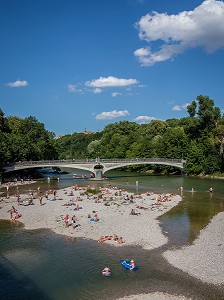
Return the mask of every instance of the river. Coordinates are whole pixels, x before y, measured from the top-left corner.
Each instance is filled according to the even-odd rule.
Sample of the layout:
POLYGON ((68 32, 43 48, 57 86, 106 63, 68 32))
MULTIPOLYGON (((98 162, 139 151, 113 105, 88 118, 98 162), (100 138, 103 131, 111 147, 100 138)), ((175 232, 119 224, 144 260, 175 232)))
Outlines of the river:
MULTIPOLYGON (((80 186, 103 186, 109 183, 115 186, 140 193, 148 191, 180 194, 179 186, 183 187, 183 199, 179 204, 160 218, 161 224, 164 234, 168 236, 170 242, 159 248, 148 251, 144 250, 139 247, 113 247, 106 244, 102 245, 94 241, 73 238, 57 235, 46 229, 30 231, 26 230, 20 225, 13 225, 6 221, 0 223, 0 241, 1 245, 0 268, 1 275, 0 280, 0 299, 49 299, 53 300, 68 299, 116 299, 125 295, 154 292, 156 291, 182 295, 199 300, 211 300, 224 299, 222 288, 204 283, 173 267, 161 256, 162 252, 171 248, 191 244, 201 231, 216 214, 224 209, 224 196, 223 179, 194 178, 183 176, 159 176, 113 171, 107 173, 108 179, 104 181, 91 181, 83 179, 73 179, 72 172, 82 176, 79 170, 69 170, 69 174, 59 175, 47 174, 44 178, 38 179, 36 183, 20 187, 20 193, 27 193, 31 190, 36 190, 39 185, 48 189, 61 189, 72 185, 76 183, 80 186), (119 263, 120 259, 134 257, 141 268, 135 272, 125 272, 119 263), (113 271, 113 276, 109 278, 102 278, 101 271, 105 266, 107 262, 113 271), (209 193, 210 185, 214 188, 214 193, 209 193), (45 177, 50 176, 50 181, 45 177), (192 186, 195 192, 191 192, 192 186)), ((10 193, 16 193, 15 188, 10 188, 10 193)), ((5 193, 5 188, 1 191, 5 193)))

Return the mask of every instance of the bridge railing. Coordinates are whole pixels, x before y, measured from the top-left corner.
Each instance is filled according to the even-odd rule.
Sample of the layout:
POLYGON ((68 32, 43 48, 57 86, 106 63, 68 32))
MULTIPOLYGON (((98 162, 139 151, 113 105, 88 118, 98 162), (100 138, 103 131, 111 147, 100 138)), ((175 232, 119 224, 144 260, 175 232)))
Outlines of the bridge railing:
POLYGON ((45 165, 54 165, 52 166, 67 164, 80 164, 107 163, 136 163, 142 162, 143 164, 148 162, 149 163, 154 162, 167 163, 182 164, 186 162, 185 160, 181 159, 177 159, 157 158, 134 158, 126 159, 128 158, 118 159, 102 159, 96 158, 98 159, 80 159, 60 160, 52 160, 32 161, 21 161, 13 163, 8 163, 4 166, 6 167, 15 166, 45 165))
POLYGON ((71 160, 50 160, 32 161, 21 161, 13 163, 8 163, 7 166, 14 165, 18 166, 31 165, 52 165, 50 164, 57 165, 65 164, 80 163, 84 163, 93 162, 96 160, 88 160, 78 159, 75 159, 71 160))
POLYGON ((140 162, 162 162, 179 163, 185 163, 186 161, 182 159, 175 159, 157 158, 131 158, 129 159, 100 159, 100 162, 105 163, 120 163, 125 162, 123 163, 140 162))

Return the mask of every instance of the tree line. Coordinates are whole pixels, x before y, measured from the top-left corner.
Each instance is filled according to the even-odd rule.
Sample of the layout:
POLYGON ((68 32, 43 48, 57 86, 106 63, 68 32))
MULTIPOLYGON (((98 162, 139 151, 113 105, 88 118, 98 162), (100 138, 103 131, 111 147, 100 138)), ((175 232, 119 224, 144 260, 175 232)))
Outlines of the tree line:
MULTIPOLYGON (((185 172, 192 175, 207 174, 224 173, 224 117, 219 108, 214 106, 214 101, 207 96, 199 95, 187 108, 189 116, 179 119, 153 120, 147 124, 138 124, 134 122, 124 121, 113 123, 106 126, 102 132, 97 132, 93 134, 79 133, 68 134, 57 138, 54 133, 46 130, 44 124, 39 122, 35 117, 31 116, 24 119, 14 116, 5 117, 3 112, 0 108, 0 159, 1 165, 7 162, 11 162, 35 160, 39 160, 91 158, 153 158, 151 157, 186 159, 185 172)), ((129 167, 129 170, 136 170, 171 173, 176 171, 173 167, 165 166, 147 166, 137 166, 129 167)))

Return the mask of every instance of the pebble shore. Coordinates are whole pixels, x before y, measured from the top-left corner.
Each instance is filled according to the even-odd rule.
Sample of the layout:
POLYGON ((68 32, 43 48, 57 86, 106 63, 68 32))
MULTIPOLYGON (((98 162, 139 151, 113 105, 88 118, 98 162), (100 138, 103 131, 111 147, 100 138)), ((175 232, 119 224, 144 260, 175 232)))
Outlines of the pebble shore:
MULTIPOLYGON (((156 200, 159 196, 155 194, 143 194, 138 197, 135 197, 133 202, 124 199, 130 197, 132 193, 111 188, 102 189, 103 198, 98 201, 94 200, 94 195, 90 196, 84 195, 85 189, 81 189, 76 191, 71 187, 62 190, 58 190, 56 200, 53 199, 53 194, 49 194, 48 201, 44 196, 44 191, 42 205, 40 205, 38 198, 33 201, 34 205, 18 205, 15 197, 11 197, 2 203, 0 213, 1 219, 10 219, 9 211, 13 204, 18 211, 22 216, 18 220, 24 224, 26 229, 32 229, 47 228, 53 230, 55 233, 70 236, 97 240, 103 236, 111 236, 115 234, 123 239, 126 245, 139 245, 148 250, 164 245, 167 241, 167 237, 163 235, 157 218, 176 205, 181 201, 181 197, 177 195, 170 196, 170 200, 162 203, 158 205, 156 200), (76 226, 75 230, 72 226, 65 227, 64 218, 68 213, 71 225, 71 217, 75 214, 76 222, 76 226), (89 219, 97 214, 99 221, 91 223, 89 219), (132 208, 136 211, 137 215, 130 215, 132 208), (81 209, 75 210, 77 203, 81 209), (73 196, 69 195, 73 192, 73 196)), ((121 246, 117 243, 112 240, 105 241, 116 246, 121 246)), ((22 200, 28 197, 26 195, 21 195, 22 200)))
MULTIPOLYGON (((1 202, 0 219, 10 219, 10 215, 9 211, 13 205, 18 211, 21 216, 18 220, 23 223, 26 229, 31 229, 47 228, 52 230, 58 234, 89 239, 98 240, 102 237, 116 235, 124 241, 124 243, 118 243, 112 239, 104 241, 112 246, 133 245, 139 245, 148 250, 154 249, 167 243, 167 237, 164 236, 160 227, 158 217, 177 205, 181 200, 180 195, 166 195, 170 199, 159 204, 157 200, 160 195, 148 193, 137 196, 124 190, 118 192, 116 188, 106 188, 102 189, 103 196, 100 200, 93 195, 85 195, 86 188, 80 188, 76 190, 72 187, 57 191, 56 198, 50 193, 47 200, 44 196, 44 191, 41 191, 43 198, 42 205, 40 204, 37 194, 33 201, 34 205, 26 205, 27 201, 27 195, 21 195, 21 200, 24 200, 25 205, 18 205, 15 195, 1 202), (66 214, 69 215, 69 226, 65 227, 64 218, 66 214), (76 220, 75 227, 71 224, 71 216, 75 216, 76 220), (98 222, 89 222, 97 214, 98 222), (131 215, 130 213, 133 208, 138 215, 131 215), (131 194, 135 199, 130 201, 131 194), (75 210, 78 204, 80 210, 75 210)), ((222 285, 224 281, 224 237, 223 233, 224 223, 224 212, 214 217, 210 224, 203 230, 198 238, 193 245, 167 251, 163 254, 170 264, 205 282, 222 285)), ((190 300, 186 297, 157 293, 149 294, 135 295, 123 298, 122 300, 148 299, 157 300, 190 300)))
POLYGON ((185 246, 180 249, 165 251, 164 256, 168 261, 169 263, 193 276, 198 278, 205 282, 221 285, 224 284, 224 235, 223 231, 224 227, 224 212, 221 212, 212 219, 205 229, 203 229, 198 238, 194 242, 191 246, 185 246))

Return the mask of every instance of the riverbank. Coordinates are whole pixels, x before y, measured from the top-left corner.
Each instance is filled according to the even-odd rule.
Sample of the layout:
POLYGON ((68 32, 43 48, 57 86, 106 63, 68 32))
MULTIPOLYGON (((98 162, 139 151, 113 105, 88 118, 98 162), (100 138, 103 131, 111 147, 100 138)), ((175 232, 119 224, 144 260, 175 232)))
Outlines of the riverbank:
POLYGON ((205 282, 216 284, 224 284, 224 237, 223 231, 224 225, 224 212, 221 212, 213 218, 206 228, 202 230, 198 238, 194 241, 193 245, 171 250, 164 253, 164 257, 174 266, 188 273, 193 276, 198 278, 205 282))
MULTIPOLYGON (((20 195, 25 205, 18 205, 16 197, 12 196, 1 203, 0 216, 1 219, 10 219, 10 211, 12 204, 22 216, 18 220, 25 225, 26 229, 48 228, 59 234, 75 237, 79 237, 87 239, 100 240, 103 238, 102 243, 107 243, 113 246, 132 245, 140 245, 145 249, 149 250, 162 246, 167 242, 167 238, 163 235, 157 218, 182 201, 180 195, 160 195, 152 193, 143 193, 137 196, 124 190, 120 190, 114 187, 102 188, 102 199, 92 193, 85 195, 87 188, 70 187, 58 191, 54 200, 53 191, 49 191, 48 200, 45 196, 46 191, 40 189, 34 196, 33 205, 28 205, 28 201, 29 195, 20 195), (64 218, 68 213, 69 217, 69 226, 65 227, 64 218), (75 215, 76 221, 73 228, 71 218, 75 215), (167 196, 169 201, 158 201, 159 197, 162 199, 167 196), (123 243, 119 243, 114 237, 122 238, 123 243), (42 206, 38 198, 38 196, 43 195, 42 206), (132 208, 137 214, 131 215, 132 208), (97 216, 98 221, 92 221, 97 216), (77 211, 77 205, 80 207, 77 211)), ((171 264, 195 277, 199 278, 203 281, 218 284, 223 282, 224 271, 222 267, 223 259, 223 238, 221 232, 224 220, 221 212, 221 217, 213 224, 213 221, 203 230, 199 238, 199 245, 195 249, 194 245, 180 249, 172 249, 172 251, 168 251, 163 255, 171 264), (219 272, 219 282, 213 280, 219 272), (207 250, 203 251, 206 241, 207 250), (204 234, 208 230, 205 239, 204 234), (215 225, 210 227, 211 224, 215 225)), ((132 296, 122 299, 162 299, 166 300, 171 299, 185 299, 187 298, 170 295, 162 295, 157 294, 140 295, 132 296)))
POLYGON ((45 196, 45 191, 40 191, 34 196, 33 205, 29 205, 29 195, 21 195, 21 201, 24 201, 23 205, 18 205, 17 200, 15 196, 5 200, 1 205, 2 209, 0 211, 2 219, 9 219, 11 206, 14 205, 21 217, 17 220, 23 223, 26 229, 31 229, 48 228, 59 234, 76 237, 81 237, 87 239, 92 239, 118 246, 123 244, 128 245, 139 245, 148 250, 161 246, 167 242, 167 238, 163 235, 157 218, 176 205, 181 201, 181 197, 177 195, 161 195, 150 193, 141 194, 137 196, 124 190, 119 190, 113 187, 101 189, 102 198, 92 194, 85 195, 86 188, 80 188, 76 190, 72 187, 57 191, 55 199, 53 194, 49 192, 48 199, 45 196), (64 218, 67 214, 69 217, 68 226, 65 225, 64 218), (75 224, 71 223, 73 215, 75 218, 75 224), (40 205, 39 196, 42 196, 42 205, 40 205), (119 238, 120 243, 117 242, 115 236, 119 238), (92 220, 97 219, 97 221, 92 220))
POLYGON ((190 298, 187 298, 183 296, 179 296, 173 295, 162 293, 151 293, 149 294, 142 294, 134 295, 126 297, 121 298, 118 300, 190 300, 190 298))

